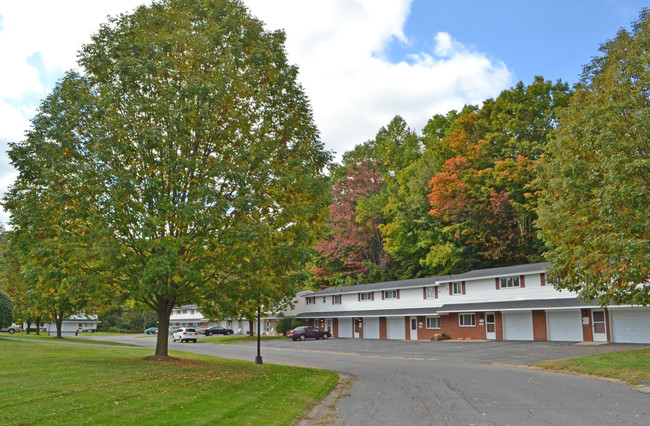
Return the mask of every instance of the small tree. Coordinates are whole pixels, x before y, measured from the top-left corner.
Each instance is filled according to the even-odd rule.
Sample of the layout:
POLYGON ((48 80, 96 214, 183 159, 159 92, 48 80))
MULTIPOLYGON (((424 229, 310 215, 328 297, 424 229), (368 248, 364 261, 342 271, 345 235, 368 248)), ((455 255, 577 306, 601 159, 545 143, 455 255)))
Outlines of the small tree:
POLYGON ((0 292, 0 327, 4 328, 10 326, 13 321, 13 305, 8 295, 4 292, 0 292))

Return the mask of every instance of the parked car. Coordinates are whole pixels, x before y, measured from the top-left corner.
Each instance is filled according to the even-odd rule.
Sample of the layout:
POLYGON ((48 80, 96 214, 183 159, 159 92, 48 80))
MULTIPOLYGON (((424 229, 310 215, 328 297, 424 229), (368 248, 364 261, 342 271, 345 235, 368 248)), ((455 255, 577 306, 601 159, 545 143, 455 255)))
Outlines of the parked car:
POLYGON ((328 339, 332 334, 328 331, 323 331, 318 328, 309 326, 300 326, 288 332, 288 336, 294 340, 304 340, 308 338, 321 339, 328 339))
POLYGON ((11 324, 9 327, 0 329, 0 332, 8 332, 9 334, 13 334, 16 332, 21 332, 23 327, 15 324, 11 324))
POLYGON ((185 327, 181 328, 173 334, 173 342, 178 341, 182 343, 192 341, 196 344, 198 336, 197 329, 193 327, 185 327))
POLYGON ((169 334, 172 335, 182 327, 178 326, 170 326, 169 329, 169 334))
POLYGON ((231 335, 235 332, 231 329, 227 329, 221 326, 213 326, 206 329, 204 334, 207 336, 210 336, 214 334, 231 335))
POLYGON ((144 331, 144 333, 149 335, 153 334, 157 334, 158 332, 158 327, 150 327, 144 331))

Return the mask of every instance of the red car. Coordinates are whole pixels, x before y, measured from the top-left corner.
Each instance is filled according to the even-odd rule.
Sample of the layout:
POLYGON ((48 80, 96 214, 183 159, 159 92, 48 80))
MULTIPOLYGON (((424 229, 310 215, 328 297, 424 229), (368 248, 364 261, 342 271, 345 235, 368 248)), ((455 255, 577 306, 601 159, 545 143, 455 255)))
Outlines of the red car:
POLYGON ((294 341, 299 340, 304 340, 308 338, 321 339, 328 339, 332 334, 328 331, 324 331, 319 329, 315 327, 307 326, 301 326, 289 331, 287 335, 293 339, 294 341))

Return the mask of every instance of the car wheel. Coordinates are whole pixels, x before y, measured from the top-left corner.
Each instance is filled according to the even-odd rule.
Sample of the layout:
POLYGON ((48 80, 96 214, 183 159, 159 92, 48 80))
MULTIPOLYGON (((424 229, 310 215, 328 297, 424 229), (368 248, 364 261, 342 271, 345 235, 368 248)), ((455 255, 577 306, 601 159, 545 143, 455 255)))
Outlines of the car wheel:
POLYGON ((206 331, 205 334, 207 337, 211 336, 212 333, 208 331, 206 331))
POLYGON ((227 335, 231 335, 235 332, 232 331, 229 331, 228 330, 227 335))
POLYGON ((197 343, 197 339, 195 339, 194 338, 193 343, 197 343))
POLYGON ((14 334, 15 332, 16 331, 12 328, 11 327, 8 331, 9 334, 14 334))
POLYGON ((330 336, 330 334, 328 333, 324 335, 324 339, 328 339, 330 336))
POLYGON ((306 338, 304 334, 302 335, 300 335, 299 339, 302 341, 306 340, 304 339, 306 338))
POLYGON ((296 338, 292 338, 293 342, 294 341, 298 340, 296 338))

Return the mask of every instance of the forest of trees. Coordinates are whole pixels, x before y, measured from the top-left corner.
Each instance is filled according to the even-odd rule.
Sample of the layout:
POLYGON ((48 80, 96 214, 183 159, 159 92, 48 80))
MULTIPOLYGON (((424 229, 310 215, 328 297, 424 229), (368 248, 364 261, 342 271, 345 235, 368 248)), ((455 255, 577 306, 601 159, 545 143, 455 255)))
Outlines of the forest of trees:
POLYGON ((331 171, 332 197, 326 238, 316 248, 317 254, 312 265, 312 287, 317 288, 465 272, 469 270, 550 260, 549 279, 557 287, 576 291, 582 299, 618 304, 650 305, 650 159, 650 76, 646 68, 650 60, 650 18, 645 9, 629 31, 621 29, 616 38, 600 46, 601 55, 585 66, 579 83, 572 88, 565 83, 547 81, 538 76, 528 85, 521 82, 492 99, 432 117, 419 134, 399 116, 378 131, 376 137, 347 152, 331 171))

